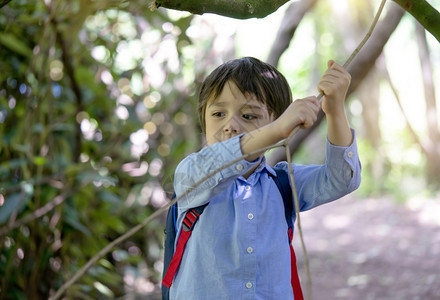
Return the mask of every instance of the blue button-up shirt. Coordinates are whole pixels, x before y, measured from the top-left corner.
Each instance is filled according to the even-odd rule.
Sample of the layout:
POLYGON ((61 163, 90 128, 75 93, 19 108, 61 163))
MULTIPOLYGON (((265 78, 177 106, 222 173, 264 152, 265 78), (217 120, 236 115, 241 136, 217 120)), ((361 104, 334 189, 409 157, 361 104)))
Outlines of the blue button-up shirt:
MULTIPOLYGON (((283 201, 276 185, 269 175, 276 176, 274 170, 266 164, 265 159, 249 162, 243 159, 220 171, 193 189, 194 184, 224 165, 242 156, 240 145, 240 135, 228 140, 208 146, 184 159, 176 169, 174 186, 177 197, 192 187, 192 191, 179 201, 178 224, 181 224, 187 210, 209 202, 195 227, 186 247, 181 264, 176 274, 170 290, 170 299, 198 299, 202 300, 227 299, 293 299, 291 280, 290 252, 287 236, 287 224, 285 219, 283 201), (256 170, 246 179, 242 176, 257 165, 256 170)), ((322 165, 314 165, 306 166, 293 164, 293 173, 301 210, 304 211, 339 198, 353 191, 359 186, 361 168, 353 130, 353 144, 348 147, 340 147, 332 145, 327 141, 326 150, 326 163, 322 165)), ((281 162, 276 166, 288 170, 287 162, 281 162)))

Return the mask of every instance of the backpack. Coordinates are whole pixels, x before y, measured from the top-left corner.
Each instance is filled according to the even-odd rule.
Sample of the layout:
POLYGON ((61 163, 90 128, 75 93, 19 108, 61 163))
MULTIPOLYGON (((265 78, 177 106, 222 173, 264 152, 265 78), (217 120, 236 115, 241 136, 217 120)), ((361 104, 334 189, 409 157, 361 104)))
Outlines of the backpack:
MULTIPOLYGON (((205 208, 209 203, 191 209, 187 212, 182 225, 182 231, 177 242, 176 251, 174 248, 177 230, 177 226, 176 222, 178 213, 177 206, 178 202, 169 208, 167 218, 165 231, 166 239, 165 237, 164 265, 162 287, 162 300, 169 300, 169 291, 175 274, 180 264, 186 244, 191 234, 194 227, 205 208)), ((286 221, 288 225, 288 242, 290 246, 291 262, 291 282, 295 300, 303 300, 303 296, 296 265, 296 257, 292 246, 293 232, 293 225, 292 218, 294 211, 292 193, 290 186, 288 173, 280 169, 275 169, 277 176, 275 177, 271 176, 275 182, 282 196, 284 205, 286 221)))

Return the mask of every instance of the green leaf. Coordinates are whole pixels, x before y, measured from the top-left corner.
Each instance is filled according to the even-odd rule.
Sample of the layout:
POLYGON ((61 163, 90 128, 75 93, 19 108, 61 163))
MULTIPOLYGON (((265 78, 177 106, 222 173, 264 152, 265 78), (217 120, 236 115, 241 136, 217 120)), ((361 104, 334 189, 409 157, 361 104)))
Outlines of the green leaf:
POLYGON ((23 165, 27 164, 28 162, 28 160, 24 158, 19 158, 17 159, 12 159, 1 164, 0 167, 0 176, 4 174, 8 174, 10 170, 13 170, 19 168, 23 165))
POLYGON ((95 282, 94 285, 97 290, 102 294, 110 298, 114 298, 114 295, 112 291, 108 287, 103 284, 99 282, 95 282))
POLYGON ((74 125, 65 123, 55 123, 52 127, 53 132, 74 132, 75 129, 74 125))
POLYGON ((100 198, 104 201, 113 204, 120 204, 121 202, 120 198, 114 193, 110 191, 106 190, 103 190, 98 193, 99 198, 100 198))
POLYGON ((108 176, 103 176, 96 172, 83 172, 77 175, 77 180, 83 184, 87 184, 93 182, 104 185, 105 186, 116 186, 118 182, 118 180, 119 179, 108 176))
POLYGON ((0 33, 0 44, 2 44, 6 47, 15 52, 24 56, 29 57, 33 54, 30 48, 24 43, 15 36, 15 35, 7 33, 0 33))
POLYGON ((36 123, 32 128, 32 131, 35 133, 42 133, 44 130, 44 125, 40 123, 36 123))
POLYGON ((66 216, 65 220, 67 224, 68 224, 77 230, 85 234, 85 235, 89 235, 91 234, 88 228, 79 221, 78 212, 74 209, 68 209, 70 210, 66 210, 66 216))
POLYGON ((15 193, 17 194, 13 194, 5 199, 5 203, 1 206, 0 207, 0 224, 6 222, 12 214, 14 211, 18 210, 20 203, 20 198, 23 196, 19 193, 15 193))
POLYGON ((45 165, 47 161, 48 160, 44 157, 40 156, 35 156, 34 159, 34 163, 37 165, 45 165))

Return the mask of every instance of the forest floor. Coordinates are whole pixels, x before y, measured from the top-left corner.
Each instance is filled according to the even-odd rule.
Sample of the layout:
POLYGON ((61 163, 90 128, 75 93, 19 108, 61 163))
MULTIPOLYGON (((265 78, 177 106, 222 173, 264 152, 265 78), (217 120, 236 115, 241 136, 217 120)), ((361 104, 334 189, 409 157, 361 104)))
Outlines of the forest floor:
MULTIPOLYGON (((330 299, 403 300, 409 299, 440 300, 440 199, 413 198, 404 203, 398 203, 390 198, 366 199, 358 199, 348 196, 333 203, 322 206, 301 214, 301 223, 309 261, 312 280, 312 300, 330 299)), ((304 269, 303 256, 298 231, 294 244, 298 265, 304 293, 306 289, 306 273, 304 269)))
MULTIPOLYGON (((360 199, 349 195, 335 202, 301 213, 301 223, 309 261, 312 280, 312 300, 440 300, 440 199, 413 198, 401 204, 390 198, 360 199)), ((295 231, 294 246, 298 262, 298 268, 305 297, 307 292, 306 275, 302 250, 299 237, 298 230, 295 231)), ((160 291, 149 295, 148 299, 159 299, 160 291)), ((137 297, 127 297, 123 299, 142 299, 137 297)))

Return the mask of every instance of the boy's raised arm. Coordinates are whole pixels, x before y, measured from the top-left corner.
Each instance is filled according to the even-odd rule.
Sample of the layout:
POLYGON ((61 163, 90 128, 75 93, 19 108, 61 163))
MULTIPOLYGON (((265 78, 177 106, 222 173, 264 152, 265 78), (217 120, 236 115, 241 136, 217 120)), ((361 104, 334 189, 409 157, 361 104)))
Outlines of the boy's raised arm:
POLYGON ((336 63, 331 59, 328 63, 328 69, 322 77, 318 85, 318 89, 323 95, 322 107, 327 119, 327 132, 328 138, 331 144, 345 147, 351 145, 353 138, 345 110, 345 99, 351 79, 350 74, 341 66, 336 63))
MULTIPOLYGON (((323 93, 322 108, 327 118, 328 128, 327 130, 328 138, 331 144, 345 147, 351 145, 353 141, 352 133, 347 118, 344 104, 351 78, 350 74, 341 66, 331 60, 328 63, 328 69, 322 77, 318 85, 318 90, 323 93)), ((248 154, 256 151, 259 149, 272 145, 287 137, 298 126, 305 128, 311 127, 316 120, 320 108, 320 104, 316 97, 312 96, 306 98, 295 100, 278 119, 267 125, 252 131, 242 136, 240 143, 243 154, 248 154)), ((248 162, 256 159, 263 153, 261 152, 247 158, 248 162)))

